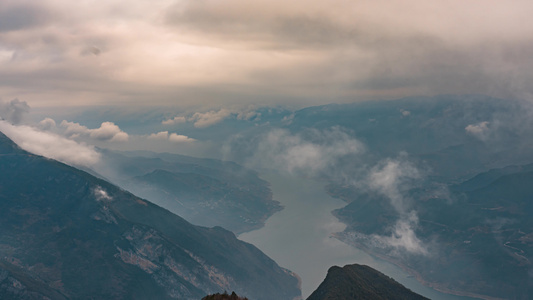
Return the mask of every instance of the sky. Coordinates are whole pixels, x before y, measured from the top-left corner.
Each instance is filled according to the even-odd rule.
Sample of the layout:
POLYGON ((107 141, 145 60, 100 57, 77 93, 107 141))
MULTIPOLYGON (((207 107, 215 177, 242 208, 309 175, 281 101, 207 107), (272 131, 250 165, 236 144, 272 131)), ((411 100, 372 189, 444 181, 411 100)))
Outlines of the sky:
MULTIPOLYGON (((0 0, 0 130, 26 150, 73 165, 91 168, 101 163, 101 147, 116 150, 147 150, 226 159, 226 152, 239 156, 239 147, 231 148, 232 139, 252 143, 251 157, 239 157, 247 167, 284 169, 291 174, 321 175, 339 167, 345 157, 354 158, 354 163, 368 151, 365 144, 352 136, 354 132, 334 127, 324 131, 308 131, 301 135, 270 127, 292 123, 295 109, 314 105, 446 94, 481 94, 500 98, 526 100, 530 105, 518 114, 500 119, 477 119, 458 131, 485 143, 498 136, 499 128, 531 128, 533 96, 533 1, 529 0, 250 0, 0 0), (266 127, 264 134, 238 136, 242 130, 266 127)), ((350 177, 388 199, 400 217, 390 235, 371 235, 372 239, 425 256, 429 251, 414 233, 418 225, 418 213, 412 210, 402 188, 426 176, 404 156, 399 155, 339 176, 350 177)), ((412 112, 401 109, 396 112, 398 119, 407 120, 412 112)))
POLYGON ((2 0, 0 4, 0 99, 6 102, 16 98, 28 103, 32 108, 105 106, 140 107, 146 106, 201 107, 204 113, 212 109, 272 105, 305 106, 330 103, 378 99, 391 99, 415 95, 458 94, 484 94, 496 97, 530 99, 533 88, 533 26, 530 21, 533 1, 503 0, 434 0, 296 0, 292 1, 266 0, 110 0, 106 1, 26 0, 2 0))

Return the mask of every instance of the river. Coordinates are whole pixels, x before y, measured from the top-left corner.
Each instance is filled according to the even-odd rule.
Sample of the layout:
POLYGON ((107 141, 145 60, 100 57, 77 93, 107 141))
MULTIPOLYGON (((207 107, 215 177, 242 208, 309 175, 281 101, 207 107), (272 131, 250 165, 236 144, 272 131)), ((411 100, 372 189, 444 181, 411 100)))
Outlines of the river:
POLYGON ((241 234, 239 238, 256 246, 273 259, 281 266, 297 273, 302 279, 302 295, 304 299, 312 293, 324 279, 329 268, 334 265, 341 266, 354 263, 368 265, 393 278, 415 292, 432 299, 439 300, 464 300, 469 298, 444 294, 422 285, 415 279, 393 264, 372 257, 364 252, 330 237, 331 233, 342 231, 346 226, 338 221, 331 213, 332 210, 346 206, 345 202, 331 197, 324 191, 324 184, 313 180, 293 177, 286 175, 268 173, 260 176, 271 183, 273 197, 283 205, 284 209, 268 219, 264 227, 257 230, 241 234))

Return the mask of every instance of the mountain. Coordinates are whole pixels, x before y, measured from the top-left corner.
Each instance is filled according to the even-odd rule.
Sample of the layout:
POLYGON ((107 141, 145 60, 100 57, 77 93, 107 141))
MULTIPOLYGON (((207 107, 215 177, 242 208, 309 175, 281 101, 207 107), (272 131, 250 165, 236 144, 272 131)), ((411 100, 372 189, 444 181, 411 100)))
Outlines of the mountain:
POLYGON ((306 300, 349 300, 353 299, 390 300, 422 300, 426 298, 413 292, 389 277, 365 265, 352 264, 342 267, 334 266, 329 269, 326 278, 320 285, 306 300))
POLYGON ((281 268, 254 246, 238 240, 234 234, 220 227, 208 228, 192 225, 180 217, 90 174, 50 159, 23 151, 0 132, 0 299, 199 299, 207 294, 229 290, 258 299, 292 299, 300 295, 297 278, 289 271, 281 268))
POLYGON ((203 226, 221 226, 238 234, 262 227, 266 219, 276 212, 282 209, 278 202, 272 199, 272 193, 267 182, 259 178, 257 173, 232 162, 227 162, 213 159, 197 158, 182 155, 141 151, 120 153, 102 149, 102 163, 94 169, 104 177, 116 184, 138 195, 183 217, 191 223, 203 226))
POLYGON ((358 194, 352 190, 331 190, 347 201, 351 201, 347 206, 335 212, 336 216, 348 226, 343 233, 337 235, 340 239, 378 256, 394 262, 416 274, 432 287, 451 293, 489 299, 530 299, 533 294, 533 225, 533 174, 532 165, 522 165, 490 170, 479 174, 461 183, 450 185, 448 197, 428 197, 416 189, 409 191, 408 196, 414 200, 411 209, 417 212, 419 221, 414 231, 428 250, 428 255, 408 255, 379 243, 373 238, 373 234, 390 235, 395 223, 401 216, 390 207, 389 201, 377 195, 367 194, 358 194))

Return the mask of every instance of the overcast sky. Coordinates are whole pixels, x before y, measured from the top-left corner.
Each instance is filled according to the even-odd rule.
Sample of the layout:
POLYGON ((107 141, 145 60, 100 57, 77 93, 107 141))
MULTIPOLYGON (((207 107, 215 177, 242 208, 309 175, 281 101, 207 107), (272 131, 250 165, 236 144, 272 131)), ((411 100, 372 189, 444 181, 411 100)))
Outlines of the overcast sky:
POLYGON ((413 95, 430 95, 446 93, 478 93, 501 97, 530 98, 533 89, 533 44, 532 1, 508 0, 434 0, 298 0, 290 1, 268 0, 110 0, 103 1, 30 0, 1 0, 0 5, 0 99, 5 101, 18 98, 34 107, 54 106, 119 105, 161 105, 186 106, 199 103, 207 108, 235 105, 307 105, 375 99, 391 99, 413 95))

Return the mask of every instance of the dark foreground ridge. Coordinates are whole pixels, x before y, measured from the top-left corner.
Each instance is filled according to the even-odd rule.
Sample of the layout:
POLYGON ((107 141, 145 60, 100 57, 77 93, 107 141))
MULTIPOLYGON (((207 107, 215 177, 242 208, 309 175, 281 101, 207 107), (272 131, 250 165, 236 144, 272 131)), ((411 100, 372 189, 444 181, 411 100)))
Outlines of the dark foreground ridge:
POLYGON ((306 300, 349 300, 354 299, 389 300, 393 299, 400 300, 423 300, 428 299, 413 292, 391 278, 376 270, 368 266, 364 265, 353 264, 342 267, 334 266, 329 269, 326 278, 320 285, 306 300))
POLYGON ((215 294, 206 296, 201 300, 248 300, 248 298, 244 297, 240 297, 234 292, 233 291, 231 295, 226 292, 225 292, 222 294, 219 293, 215 294))
POLYGON ((195 226, 166 210, 87 173, 53 160, 34 155, 22 150, 0 132, 0 299, 200 299, 204 296, 223 290, 231 290, 254 299, 292 299, 300 295, 296 277, 278 265, 254 246, 237 240, 234 234, 220 227, 210 228, 195 226))

